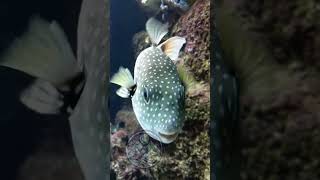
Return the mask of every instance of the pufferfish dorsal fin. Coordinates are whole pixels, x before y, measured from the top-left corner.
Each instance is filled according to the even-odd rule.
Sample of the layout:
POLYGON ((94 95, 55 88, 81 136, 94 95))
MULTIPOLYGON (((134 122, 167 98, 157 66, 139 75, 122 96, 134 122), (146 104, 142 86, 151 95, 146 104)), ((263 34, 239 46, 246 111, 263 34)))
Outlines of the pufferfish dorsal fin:
POLYGON ((120 67, 118 72, 112 76, 110 82, 121 86, 121 88, 117 90, 116 94, 123 98, 128 98, 130 95, 130 89, 135 85, 134 80, 130 72, 127 68, 120 67))
POLYGON ((159 21, 152 17, 146 23, 146 30, 153 44, 158 45, 162 39, 168 32, 168 24, 163 24, 159 21))
POLYGON ((172 37, 167 40, 159 45, 158 48, 160 48, 171 60, 175 62, 178 59, 179 53, 182 47, 186 42, 185 38, 177 36, 173 36, 175 37, 172 37))
POLYGON ((181 64, 177 64, 177 70, 179 77, 183 84, 186 89, 188 89, 192 87, 196 84, 196 81, 191 73, 187 70, 185 66, 181 64))

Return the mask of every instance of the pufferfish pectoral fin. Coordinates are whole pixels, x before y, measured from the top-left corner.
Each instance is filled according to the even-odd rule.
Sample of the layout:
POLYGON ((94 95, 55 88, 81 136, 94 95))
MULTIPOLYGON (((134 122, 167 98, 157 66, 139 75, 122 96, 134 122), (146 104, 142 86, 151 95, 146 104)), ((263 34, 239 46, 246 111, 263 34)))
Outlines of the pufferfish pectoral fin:
POLYGON ((63 105, 63 95, 59 93, 59 91, 50 83, 46 81, 39 79, 38 79, 33 83, 20 94, 20 101, 28 108, 41 114, 56 114, 60 113, 60 109, 63 105))
POLYGON ((184 65, 180 64, 177 65, 177 70, 179 77, 185 88, 187 90, 191 88, 197 84, 197 83, 192 74, 188 71, 184 65))
POLYGON ((122 88, 119 88, 116 92, 117 95, 123 98, 128 98, 130 95, 130 91, 124 87, 120 87, 122 88))
POLYGON ((179 54, 180 51, 182 47, 186 42, 185 38, 176 36, 170 38, 169 39, 162 43, 158 46, 164 53, 165 54, 173 61, 177 61, 179 54))
POLYGON ((168 24, 163 24, 159 21, 152 17, 146 23, 146 30, 151 39, 152 43, 158 45, 162 39, 168 32, 168 24))
POLYGON ((117 90, 116 94, 123 98, 128 98, 130 95, 130 89, 135 85, 134 80, 130 72, 127 68, 120 67, 118 72, 114 75, 112 77, 110 81, 110 82, 121 86, 121 88, 117 90))
POLYGON ((21 36, 16 38, 9 47, 3 54, 0 61, 0 65, 19 70, 36 78, 35 82, 22 91, 20 95, 20 101, 30 109, 42 114, 57 114, 63 103, 62 100, 62 96, 58 90, 63 90, 68 84, 72 80, 82 72, 77 62, 67 38, 62 28, 55 21, 49 22, 38 16, 32 16, 30 20, 27 31, 21 36))

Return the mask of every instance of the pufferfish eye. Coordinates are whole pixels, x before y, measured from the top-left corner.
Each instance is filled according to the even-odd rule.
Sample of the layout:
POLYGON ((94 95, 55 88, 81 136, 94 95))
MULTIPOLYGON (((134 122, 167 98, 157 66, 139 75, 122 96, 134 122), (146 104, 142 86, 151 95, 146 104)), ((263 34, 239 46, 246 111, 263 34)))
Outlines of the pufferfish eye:
POLYGON ((149 102, 149 96, 148 91, 145 87, 143 90, 144 101, 148 104, 149 102))

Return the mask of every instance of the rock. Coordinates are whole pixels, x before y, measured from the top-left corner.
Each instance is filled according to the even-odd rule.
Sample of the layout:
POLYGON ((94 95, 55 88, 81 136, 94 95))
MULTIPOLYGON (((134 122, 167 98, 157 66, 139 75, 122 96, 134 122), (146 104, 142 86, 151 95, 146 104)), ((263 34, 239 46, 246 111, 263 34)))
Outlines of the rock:
POLYGON ((135 59, 137 58, 141 51, 142 51, 147 48, 151 46, 151 40, 146 31, 142 31, 137 33, 136 33, 133 38, 132 42, 134 55, 135 59))
POLYGON ((175 35, 185 37, 187 42, 185 46, 184 53, 182 53, 182 58, 185 63, 191 70, 194 74, 197 80, 203 80, 209 83, 210 65, 210 12, 210 0, 197 0, 188 12, 180 18, 173 28, 171 35, 175 35))

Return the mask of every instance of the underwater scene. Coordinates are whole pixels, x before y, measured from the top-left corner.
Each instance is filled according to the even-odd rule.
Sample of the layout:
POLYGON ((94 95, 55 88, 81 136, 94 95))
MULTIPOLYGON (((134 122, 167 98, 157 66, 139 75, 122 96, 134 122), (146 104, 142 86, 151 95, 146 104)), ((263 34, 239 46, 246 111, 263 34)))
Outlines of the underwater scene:
POLYGON ((1 31, 0 36, 0 142, 0 180, 74 180, 137 179, 182 179, 307 180, 320 179, 320 130, 320 50, 320 2, 316 0, 240 0, 217 0, 214 4, 206 0, 45 0, 0 0, 1 31))
MULTIPOLYGON (((220 43, 221 57, 217 56, 212 58, 215 66, 219 60, 224 62, 235 75, 239 85, 239 118, 235 121, 218 122, 222 125, 216 128, 228 132, 236 123, 241 131, 238 137, 224 137, 222 134, 218 136, 213 135, 213 143, 220 141, 222 146, 228 147, 223 150, 223 160, 222 167, 214 170, 219 170, 221 179, 266 180, 273 180, 284 179, 288 180, 315 179, 320 179, 320 151, 318 147, 320 138, 319 128, 320 124, 320 80, 319 52, 320 44, 320 25, 318 20, 320 13, 320 3, 316 0, 303 1, 299 0, 271 0, 267 1, 253 0, 224 0, 217 4, 215 21, 220 43), (241 157, 239 161, 233 161, 229 158, 238 150, 241 157), (230 172, 236 172, 230 167, 237 168, 238 174, 236 179, 230 172), (236 141, 240 149, 229 145, 231 141, 236 141)), ((231 86, 223 86, 223 92, 228 92, 231 86)), ((217 65, 213 70, 218 75, 217 65)), ((216 86, 212 86, 213 92, 216 86)), ((211 98, 217 101, 216 97, 211 98)), ((214 50, 218 47, 214 45, 214 50)))
POLYGON ((111 154, 111 179, 210 179, 210 140, 209 136, 210 120, 210 36, 210 0, 204 0, 189 1, 185 0, 130 0, 124 1, 110 0, 110 88, 109 94, 111 154))

